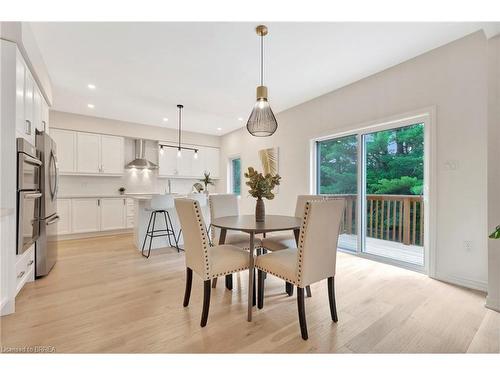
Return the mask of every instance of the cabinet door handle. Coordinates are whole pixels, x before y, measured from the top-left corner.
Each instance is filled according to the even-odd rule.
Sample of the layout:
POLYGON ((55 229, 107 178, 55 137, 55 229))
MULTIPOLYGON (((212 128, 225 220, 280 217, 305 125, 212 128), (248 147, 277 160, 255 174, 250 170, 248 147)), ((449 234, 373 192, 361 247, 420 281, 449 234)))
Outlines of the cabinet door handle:
POLYGON ((34 262, 33 260, 30 260, 27 265, 27 266, 31 266, 34 262))
POLYGON ((26 120, 26 123, 25 132, 27 135, 31 135, 32 133, 31 125, 31 121, 30 120, 26 120))
POLYGON ((21 272, 17 275, 18 280, 20 278, 22 278, 25 273, 25 271, 23 271, 21 272))
POLYGON ((43 129, 44 133, 46 130, 46 121, 42 121, 43 129))
POLYGON ((97 200, 98 206, 100 206, 100 199, 97 200))

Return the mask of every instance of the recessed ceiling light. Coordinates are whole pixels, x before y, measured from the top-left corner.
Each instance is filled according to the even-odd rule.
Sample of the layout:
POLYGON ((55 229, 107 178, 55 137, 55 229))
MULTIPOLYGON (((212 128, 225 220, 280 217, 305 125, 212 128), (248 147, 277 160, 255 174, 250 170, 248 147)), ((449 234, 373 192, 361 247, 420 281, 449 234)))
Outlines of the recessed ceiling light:
POLYGON ((163 121, 166 122, 168 121, 168 118, 163 118, 163 121))
POLYGON ((89 104, 87 105, 89 109, 90 107, 92 110, 95 106, 93 104, 89 104))
POLYGON ((87 85, 89 89, 93 90, 97 87, 93 84, 89 84, 87 85))
POLYGON ((223 129, 219 127, 218 126, 217 130, 220 131, 223 129))
POLYGON ((240 118, 239 116, 238 121, 243 121, 244 120, 241 116, 240 118))

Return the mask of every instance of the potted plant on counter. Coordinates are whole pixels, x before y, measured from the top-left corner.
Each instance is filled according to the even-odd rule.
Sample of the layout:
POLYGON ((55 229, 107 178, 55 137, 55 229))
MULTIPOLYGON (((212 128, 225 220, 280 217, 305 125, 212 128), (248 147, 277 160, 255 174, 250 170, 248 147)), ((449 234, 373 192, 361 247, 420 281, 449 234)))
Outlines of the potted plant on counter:
POLYGON ((266 174, 265 176, 261 173, 257 172, 253 167, 249 167, 247 172, 243 174, 248 180, 245 185, 250 186, 249 193, 252 197, 257 198, 255 213, 255 218, 257 222, 265 222, 265 208, 263 198, 270 200, 274 199, 275 195, 272 191, 275 187, 280 184, 281 177, 277 174, 276 175, 266 174))
POLYGON ((213 180, 210 176, 210 172, 205 171, 204 174, 204 178, 199 180, 201 183, 202 181, 205 187, 204 188, 205 194, 209 195, 208 189, 208 185, 215 185, 213 180))

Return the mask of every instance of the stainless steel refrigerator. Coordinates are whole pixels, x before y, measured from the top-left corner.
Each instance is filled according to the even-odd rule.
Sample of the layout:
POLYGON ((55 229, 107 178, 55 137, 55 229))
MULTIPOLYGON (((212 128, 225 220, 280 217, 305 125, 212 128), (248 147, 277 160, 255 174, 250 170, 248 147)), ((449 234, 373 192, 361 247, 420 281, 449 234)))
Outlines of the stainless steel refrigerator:
POLYGON ((36 136, 36 146, 38 156, 42 163, 42 167, 40 173, 40 186, 42 197, 40 204, 40 218, 39 237, 36 244, 35 253, 36 264, 35 271, 36 277, 44 276, 48 274, 57 261, 58 245, 57 240, 57 229, 59 218, 57 211, 57 196, 59 181, 57 157, 57 150, 55 141, 46 133, 37 131, 36 136))

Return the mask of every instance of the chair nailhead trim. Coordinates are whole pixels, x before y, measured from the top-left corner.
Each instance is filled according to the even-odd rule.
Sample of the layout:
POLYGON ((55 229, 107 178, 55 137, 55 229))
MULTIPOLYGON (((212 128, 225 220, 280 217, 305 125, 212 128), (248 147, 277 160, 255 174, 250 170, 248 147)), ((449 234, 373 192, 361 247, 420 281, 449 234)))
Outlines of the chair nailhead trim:
POLYGON ((224 276, 230 274, 242 271, 248 269, 248 266, 245 266, 231 271, 223 272, 216 274, 212 275, 212 277, 211 278, 224 276))
POLYGON ((265 268, 261 266, 254 267, 264 272, 271 274, 284 280, 295 285, 297 284, 297 282, 290 279, 282 275, 280 275, 265 268))

